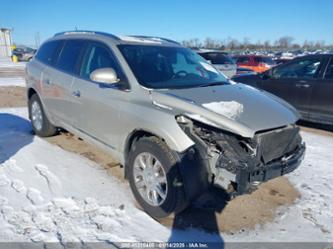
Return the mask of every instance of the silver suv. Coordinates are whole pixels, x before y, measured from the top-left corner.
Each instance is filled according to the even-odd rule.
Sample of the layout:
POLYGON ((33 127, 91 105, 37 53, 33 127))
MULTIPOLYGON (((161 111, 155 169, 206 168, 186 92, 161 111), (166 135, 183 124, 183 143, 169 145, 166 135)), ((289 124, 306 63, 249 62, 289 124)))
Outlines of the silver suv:
POLYGON ((300 163, 304 155, 305 147, 299 134, 299 129, 295 124, 299 117, 295 109, 281 99, 267 93, 242 84, 238 84, 227 79, 213 66, 194 52, 173 41, 156 37, 132 36, 116 36, 99 32, 78 31, 60 33, 46 41, 39 49, 35 57, 28 63, 26 71, 29 114, 35 133, 40 136, 53 136, 60 127, 107 150, 123 165, 133 193, 140 205, 153 217, 164 217, 173 212, 180 212, 212 186, 222 187, 232 193, 241 194, 247 192, 260 183, 293 171, 300 163))

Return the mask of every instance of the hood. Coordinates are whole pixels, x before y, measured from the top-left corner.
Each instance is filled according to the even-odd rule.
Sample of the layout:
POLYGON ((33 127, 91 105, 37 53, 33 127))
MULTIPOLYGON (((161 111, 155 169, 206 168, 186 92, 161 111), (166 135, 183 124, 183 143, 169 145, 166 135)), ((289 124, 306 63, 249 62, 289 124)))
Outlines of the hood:
POLYGON ((273 95, 265 93, 265 92, 243 84, 233 84, 229 85, 225 85, 185 89, 167 90, 157 90, 152 92, 152 99, 154 104, 160 107, 168 109, 176 115, 181 114, 197 120, 229 131, 240 135, 244 137, 253 137, 256 132, 276 128, 295 123, 299 118, 298 112, 291 106, 284 101, 273 95))

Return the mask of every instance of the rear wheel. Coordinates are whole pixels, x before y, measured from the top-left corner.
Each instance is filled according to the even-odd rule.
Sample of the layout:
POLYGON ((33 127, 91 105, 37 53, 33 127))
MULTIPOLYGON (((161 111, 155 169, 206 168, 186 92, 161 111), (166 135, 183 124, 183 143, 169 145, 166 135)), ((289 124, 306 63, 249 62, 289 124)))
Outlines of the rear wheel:
POLYGON ((57 132, 57 128, 51 124, 46 115, 45 114, 42 104, 37 94, 33 94, 29 100, 28 106, 29 110, 29 114, 34 132, 39 136, 44 137, 52 136, 56 134, 57 132))
POLYGON ((133 194, 138 202, 148 214, 155 218, 160 218, 165 217, 174 212, 179 213, 187 207, 187 202, 184 193, 184 187, 182 183, 178 169, 177 160, 175 153, 171 151, 165 143, 156 137, 142 138, 134 144, 129 154, 128 163, 128 177, 133 194))

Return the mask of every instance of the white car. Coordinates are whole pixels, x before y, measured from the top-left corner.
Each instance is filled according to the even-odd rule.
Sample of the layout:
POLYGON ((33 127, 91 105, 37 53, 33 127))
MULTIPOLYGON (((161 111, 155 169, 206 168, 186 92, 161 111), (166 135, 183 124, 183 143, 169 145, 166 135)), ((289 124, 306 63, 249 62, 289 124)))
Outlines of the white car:
POLYGON ((232 78, 237 72, 237 66, 235 62, 224 53, 219 51, 217 52, 199 52, 198 54, 204 58, 209 61, 220 71, 226 76, 229 78, 232 78))

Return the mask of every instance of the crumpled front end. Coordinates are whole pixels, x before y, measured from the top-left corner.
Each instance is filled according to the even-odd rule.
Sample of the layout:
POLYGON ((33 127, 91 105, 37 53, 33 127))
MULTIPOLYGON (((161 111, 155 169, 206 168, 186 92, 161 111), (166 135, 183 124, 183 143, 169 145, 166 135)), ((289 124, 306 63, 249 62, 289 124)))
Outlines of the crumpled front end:
POLYGON ((245 138, 240 136, 181 116, 176 119, 185 132, 195 143, 195 150, 198 157, 196 160, 206 166, 211 183, 222 186, 230 192, 241 194, 247 192, 260 183, 288 173, 296 169, 300 164, 304 156, 305 146, 299 132, 299 128, 295 125, 290 125, 275 129, 257 132, 253 138, 245 138))

